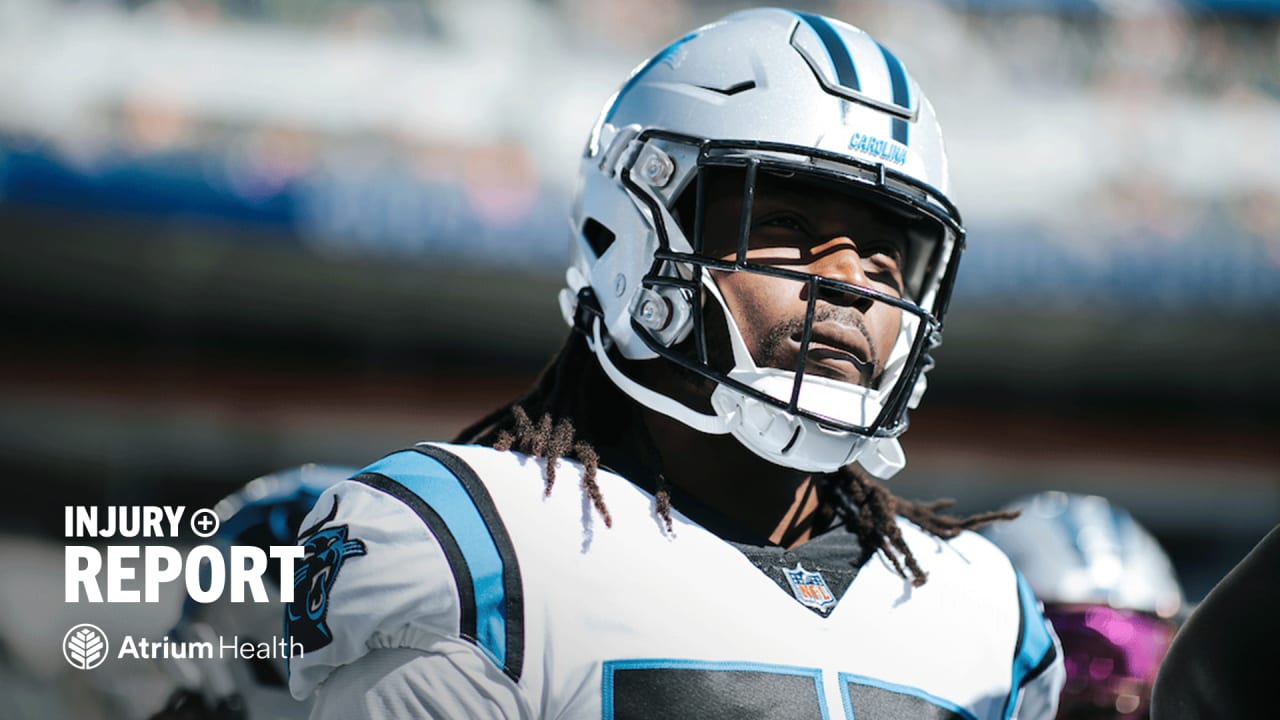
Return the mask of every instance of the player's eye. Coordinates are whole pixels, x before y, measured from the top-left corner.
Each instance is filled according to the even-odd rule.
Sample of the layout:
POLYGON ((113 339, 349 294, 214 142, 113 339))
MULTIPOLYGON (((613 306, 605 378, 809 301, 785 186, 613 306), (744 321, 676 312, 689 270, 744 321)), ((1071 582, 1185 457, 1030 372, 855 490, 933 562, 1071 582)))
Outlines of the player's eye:
POLYGON ((802 217, 793 213, 774 213, 755 221, 755 228, 760 230, 792 232, 805 235, 811 234, 808 224, 802 217))
POLYGON ((878 244, 860 252, 864 271, 868 278, 889 288, 896 294, 901 294, 903 285, 901 264, 903 259, 903 254, 900 247, 892 244, 878 244))
POLYGON ((903 253, 900 247, 888 244, 878 244, 862 251, 863 258, 878 269, 897 271, 901 266, 903 253))

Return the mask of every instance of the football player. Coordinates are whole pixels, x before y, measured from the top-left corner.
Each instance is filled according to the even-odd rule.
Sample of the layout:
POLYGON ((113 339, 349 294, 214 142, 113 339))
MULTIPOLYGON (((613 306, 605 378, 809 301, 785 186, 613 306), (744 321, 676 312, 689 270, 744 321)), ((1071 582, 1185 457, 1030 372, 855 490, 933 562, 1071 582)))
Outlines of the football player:
POLYGON ((1125 510, 1096 495, 1071 494, 1054 491, 1016 499, 1007 509, 1021 511, 1018 519, 984 528, 982 532, 1006 552, 1041 601, 1063 647, 1066 677, 1058 715, 1059 720, 1135 720, 1149 717, 1152 685, 1184 610, 1184 597, 1171 562, 1157 540, 1125 510))
MULTIPOLYGON (((162 710, 146 715, 151 720, 292 720, 308 717, 310 703, 293 700, 286 687, 287 661, 282 659, 247 656, 231 658, 175 658, 165 655, 155 661, 174 686, 162 710)), ((221 524, 211 543, 225 553, 230 546, 255 546, 266 552, 273 546, 293 544, 302 526, 302 521, 324 489, 354 474, 355 469, 332 465, 308 464, 259 477, 214 505, 221 524)), ((278 603, 234 602, 224 598, 209 605, 188 601, 175 627, 166 634, 179 641, 220 643, 233 641, 255 643, 281 637, 281 607, 278 603)), ((263 576, 269 596, 277 596, 271 572, 263 576)))
POLYGON ((965 240, 959 214, 948 196, 947 163, 934 110, 900 60, 866 33, 841 21, 778 9, 753 9, 693 31, 643 63, 606 104, 586 142, 572 215, 572 257, 560 306, 573 332, 528 393, 462 431, 457 444, 425 443, 384 457, 320 497, 299 540, 308 550, 288 614, 289 633, 306 648, 290 660, 290 688, 297 698, 316 696, 314 718, 1050 718, 1064 675, 1057 643, 1030 590, 1000 551, 972 530, 1000 514, 958 518, 939 513, 945 504, 900 501, 880 485, 906 462, 897 439, 922 395, 965 240))

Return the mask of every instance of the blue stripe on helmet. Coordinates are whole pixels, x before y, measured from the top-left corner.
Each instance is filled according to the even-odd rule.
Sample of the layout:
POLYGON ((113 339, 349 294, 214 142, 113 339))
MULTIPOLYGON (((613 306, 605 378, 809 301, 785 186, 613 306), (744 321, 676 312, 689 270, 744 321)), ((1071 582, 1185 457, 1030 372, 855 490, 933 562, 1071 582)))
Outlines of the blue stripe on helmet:
POLYGON ((659 63, 672 57, 680 47, 697 36, 698 32, 692 32, 675 41, 650 59, 627 79, 621 89, 615 94, 611 103, 604 116, 604 122, 611 122, 619 102, 649 70, 659 63))
POLYGON ((848 48, 843 41, 834 27, 824 17, 806 13, 795 13, 814 30, 823 44, 832 63, 839 84, 855 91, 860 91, 858 75, 848 48))
MULTIPOLYGON (((894 104, 907 110, 910 110, 910 93, 905 71, 899 60, 888 50, 884 46, 877 43, 886 63, 892 87, 892 100, 894 104)), ((908 144, 908 122, 904 119, 894 117, 892 124, 892 136, 894 140, 905 145, 908 144)))

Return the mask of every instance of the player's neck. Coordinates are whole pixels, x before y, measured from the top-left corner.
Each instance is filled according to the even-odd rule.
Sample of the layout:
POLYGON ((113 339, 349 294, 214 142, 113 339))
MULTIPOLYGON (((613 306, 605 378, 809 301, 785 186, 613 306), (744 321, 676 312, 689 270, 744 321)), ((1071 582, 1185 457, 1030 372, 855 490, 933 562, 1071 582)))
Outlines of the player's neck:
POLYGON ((645 423, 663 462, 662 471, 668 484, 747 531, 757 541, 792 548, 803 544, 829 525, 833 512, 821 499, 817 480, 807 473, 769 463, 745 448, 729 435, 711 436, 693 430, 675 420, 653 412, 644 412, 645 423))

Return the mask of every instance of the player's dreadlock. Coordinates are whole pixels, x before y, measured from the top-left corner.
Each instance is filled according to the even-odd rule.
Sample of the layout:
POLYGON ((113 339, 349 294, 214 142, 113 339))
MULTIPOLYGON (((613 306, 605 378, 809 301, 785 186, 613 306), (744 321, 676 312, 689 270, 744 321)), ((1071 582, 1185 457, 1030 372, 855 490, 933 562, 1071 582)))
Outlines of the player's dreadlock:
MULTIPOLYGON (((555 482, 558 460, 564 458, 577 460, 583 467, 581 486, 608 527, 613 521, 596 482, 600 459, 595 445, 618 438, 625 431, 619 420, 625 413, 599 411, 600 407, 625 408, 617 400, 621 393, 596 369, 596 363, 582 336, 574 332, 526 393, 461 431, 454 441, 491 445, 500 450, 512 450, 545 460, 545 493, 549 495, 555 482), (593 398, 592 402, 578 402, 584 396, 593 398)), ((665 489, 661 489, 660 507, 670 508, 665 489)), ((669 524, 669 509, 664 516, 669 524)))
POLYGON ((1017 518, 1019 511, 993 511, 963 517, 941 514, 943 510, 954 504, 954 499, 941 499, 928 502, 910 501, 897 497, 859 468, 849 465, 832 474, 827 486, 839 512, 865 548, 882 551, 899 575, 905 579, 909 570, 912 586, 924 585, 926 575, 903 538, 895 516, 901 515, 936 537, 950 539, 964 531, 977 529, 996 520, 1017 518))
MULTIPOLYGON (((461 431, 454 441, 491 445, 500 450, 514 450, 545 461, 545 492, 549 495, 555 482, 557 462, 560 458, 575 459, 583 465, 582 488, 609 527, 612 520, 595 478, 601 461, 596 448, 618 446, 628 433, 645 433, 638 417, 629 411, 625 396, 602 374, 582 335, 574 332, 528 392, 461 431)), ((948 539, 996 520, 1016 518, 1017 512, 987 512, 961 518, 940 512, 954 504, 952 500, 920 502, 898 498, 860 469, 848 465, 825 477, 826 495, 867 551, 882 551, 897 573, 915 586, 923 585, 927 576, 903 538, 895 517, 901 515, 936 537, 948 539)), ((661 473, 656 477, 655 510, 670 531, 672 524, 670 496, 661 473)))

